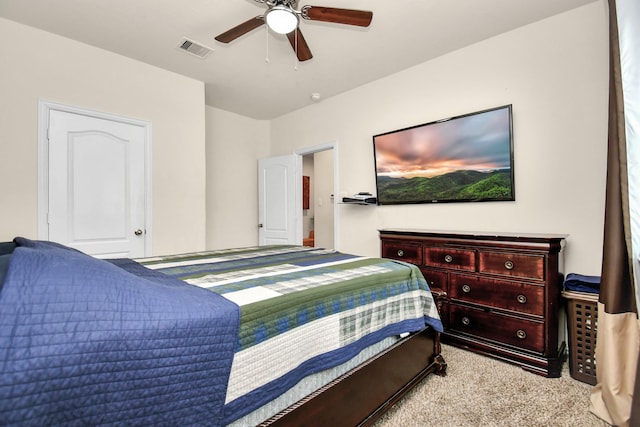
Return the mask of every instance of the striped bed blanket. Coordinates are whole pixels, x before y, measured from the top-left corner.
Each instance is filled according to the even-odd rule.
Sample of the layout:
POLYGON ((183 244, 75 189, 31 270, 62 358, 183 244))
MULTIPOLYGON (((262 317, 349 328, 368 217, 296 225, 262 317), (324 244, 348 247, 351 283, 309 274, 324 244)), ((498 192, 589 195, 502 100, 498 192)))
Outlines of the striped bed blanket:
POLYGON ((428 325, 441 332, 442 326, 435 303, 427 284, 417 267, 397 261, 351 255, 330 250, 297 246, 262 246, 139 259, 135 260, 148 268, 216 293, 240 306, 240 326, 224 405, 223 424, 228 424, 264 405, 293 386, 306 376, 344 363, 368 346, 390 336, 422 330, 428 325))

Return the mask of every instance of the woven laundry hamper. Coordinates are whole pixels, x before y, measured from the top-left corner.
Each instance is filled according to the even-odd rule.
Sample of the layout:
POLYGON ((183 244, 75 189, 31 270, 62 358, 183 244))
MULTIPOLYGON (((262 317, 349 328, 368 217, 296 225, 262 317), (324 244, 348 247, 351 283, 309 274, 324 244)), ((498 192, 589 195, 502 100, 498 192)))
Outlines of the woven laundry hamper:
POLYGON ((597 304, 599 294, 595 293, 578 292, 565 290, 561 293, 567 302, 567 316, 569 339, 569 365, 571 377, 575 379, 592 385, 596 385, 596 370, 595 349, 597 334, 597 327, 598 309, 597 304))

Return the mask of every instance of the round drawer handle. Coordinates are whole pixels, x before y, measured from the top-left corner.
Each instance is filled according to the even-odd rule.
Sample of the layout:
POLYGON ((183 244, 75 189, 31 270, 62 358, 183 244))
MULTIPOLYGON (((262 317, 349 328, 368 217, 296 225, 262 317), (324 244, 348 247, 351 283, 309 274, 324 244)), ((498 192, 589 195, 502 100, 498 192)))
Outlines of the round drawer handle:
POLYGON ((525 339, 527 335, 525 331, 521 329, 518 329, 516 333, 517 338, 521 339, 525 339))
POLYGON ((507 260, 504 264, 505 268, 508 270, 512 270, 514 268, 514 264, 511 260, 507 260))
POLYGON ((400 249, 397 251, 397 255, 400 257, 404 256, 404 251, 400 249))
POLYGON ((465 316, 461 319, 463 325, 467 326, 471 323, 469 318, 465 316))
POLYGON ((522 304, 525 304, 527 301, 527 297, 525 295, 521 294, 520 293, 517 297, 517 301, 522 304))
POLYGON ((462 287, 462 291, 465 293, 469 293, 471 291, 471 287, 467 284, 464 284, 462 287))
POLYGON ((453 261, 453 257, 451 255, 447 254, 444 258, 445 262, 450 263, 453 261))

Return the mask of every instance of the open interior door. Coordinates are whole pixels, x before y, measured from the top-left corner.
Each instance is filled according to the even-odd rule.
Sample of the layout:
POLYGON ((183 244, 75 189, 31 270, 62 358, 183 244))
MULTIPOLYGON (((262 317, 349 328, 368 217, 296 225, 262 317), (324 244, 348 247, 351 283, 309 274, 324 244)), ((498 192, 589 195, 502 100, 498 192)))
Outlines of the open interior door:
POLYGON ((298 229, 297 206, 301 206, 301 168, 299 156, 292 155, 260 159, 258 163, 259 197, 258 228, 258 245, 289 244, 301 244, 302 238, 298 229))

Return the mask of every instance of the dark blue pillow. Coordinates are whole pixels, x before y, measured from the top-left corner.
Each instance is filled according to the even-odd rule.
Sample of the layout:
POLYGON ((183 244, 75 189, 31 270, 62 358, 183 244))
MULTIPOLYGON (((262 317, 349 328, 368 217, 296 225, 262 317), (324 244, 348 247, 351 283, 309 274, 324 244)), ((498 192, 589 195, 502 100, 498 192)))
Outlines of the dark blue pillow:
POLYGON ((0 242, 0 255, 11 254, 16 247, 16 243, 12 242, 0 242))

